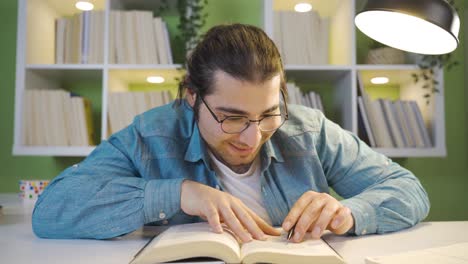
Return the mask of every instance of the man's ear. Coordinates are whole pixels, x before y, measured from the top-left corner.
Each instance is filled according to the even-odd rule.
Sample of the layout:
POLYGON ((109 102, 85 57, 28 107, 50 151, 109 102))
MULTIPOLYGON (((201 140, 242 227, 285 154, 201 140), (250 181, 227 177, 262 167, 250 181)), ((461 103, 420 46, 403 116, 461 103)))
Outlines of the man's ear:
POLYGON ((189 87, 186 91, 186 99, 191 107, 193 108, 195 104, 197 94, 191 89, 189 87))

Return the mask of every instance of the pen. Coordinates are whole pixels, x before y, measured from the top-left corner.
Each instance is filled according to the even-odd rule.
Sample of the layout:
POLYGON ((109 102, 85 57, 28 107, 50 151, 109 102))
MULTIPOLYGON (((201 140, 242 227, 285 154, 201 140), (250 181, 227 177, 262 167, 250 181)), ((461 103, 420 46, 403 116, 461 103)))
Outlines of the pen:
POLYGON ((287 241, 289 242, 291 238, 294 234, 294 229, 295 231, 296 224, 294 224, 288 232, 287 237, 287 241))

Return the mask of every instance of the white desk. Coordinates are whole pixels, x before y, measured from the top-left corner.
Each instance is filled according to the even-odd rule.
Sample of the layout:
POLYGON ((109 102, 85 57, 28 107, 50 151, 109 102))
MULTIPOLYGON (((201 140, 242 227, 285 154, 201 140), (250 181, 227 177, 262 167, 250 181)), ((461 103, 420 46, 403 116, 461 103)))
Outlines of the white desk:
MULTIPOLYGON (((159 231, 152 228, 143 228, 125 236, 109 240, 63 240, 41 239, 35 236, 32 231, 31 222, 32 204, 28 205, 21 202, 16 194, 0 194, 0 203, 3 207, 3 212, 0 216, 0 263, 110 263, 114 264, 123 263, 128 263, 139 250, 159 231)), ((407 230, 385 235, 370 235, 358 237, 343 237, 330 234, 324 235, 324 239, 350 264, 363 264, 366 256, 378 256, 431 247, 445 246, 462 242, 468 242, 468 221, 461 222, 425 222, 407 230)))

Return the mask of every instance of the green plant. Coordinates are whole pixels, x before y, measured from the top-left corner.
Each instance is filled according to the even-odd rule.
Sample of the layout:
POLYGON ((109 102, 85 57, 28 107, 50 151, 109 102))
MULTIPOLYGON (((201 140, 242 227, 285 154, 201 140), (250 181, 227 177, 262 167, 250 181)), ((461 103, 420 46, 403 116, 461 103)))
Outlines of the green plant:
POLYGON ((207 13, 203 11, 204 6, 208 5, 208 0, 178 0, 177 4, 177 8, 180 16, 179 21, 178 30, 179 28, 179 35, 176 37, 184 44, 183 51, 184 57, 182 63, 182 68, 185 68, 187 56, 190 52, 197 44, 201 36, 201 28, 205 25, 206 21, 207 13))
MULTIPOLYGON (((205 25, 208 14, 202 10, 208 4, 208 0, 177 0, 177 6, 176 6, 179 17, 179 23, 177 26, 179 33, 175 38, 177 43, 182 43, 182 52, 183 54, 181 63, 182 65, 181 69, 185 69, 187 55, 197 44, 201 36, 201 28, 205 25)), ((169 0, 161 0, 159 6, 158 10, 155 11, 158 16, 174 7, 169 5, 169 0)))

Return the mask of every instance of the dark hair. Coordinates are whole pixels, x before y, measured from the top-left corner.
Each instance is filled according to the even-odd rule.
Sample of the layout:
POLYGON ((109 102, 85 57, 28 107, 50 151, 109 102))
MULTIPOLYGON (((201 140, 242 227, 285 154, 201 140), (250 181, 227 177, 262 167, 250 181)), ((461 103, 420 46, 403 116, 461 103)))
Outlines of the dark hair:
POLYGON ((185 89, 190 89, 198 95, 194 107, 195 115, 198 115, 199 106, 201 102, 199 97, 203 97, 213 92, 214 79, 214 75, 217 70, 221 70, 238 79, 244 81, 259 83, 269 80, 280 73, 281 83, 281 88, 286 96, 287 94, 283 66, 280 54, 274 43, 266 34, 263 30, 255 26, 240 24, 232 24, 230 25, 219 25, 210 29, 194 49, 187 60, 187 73, 184 79, 179 86, 178 96, 179 102, 183 99, 185 93, 185 89))

